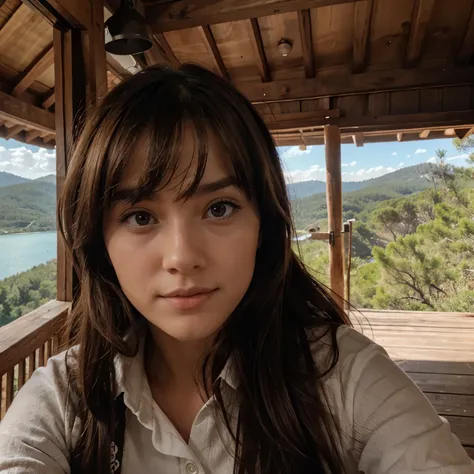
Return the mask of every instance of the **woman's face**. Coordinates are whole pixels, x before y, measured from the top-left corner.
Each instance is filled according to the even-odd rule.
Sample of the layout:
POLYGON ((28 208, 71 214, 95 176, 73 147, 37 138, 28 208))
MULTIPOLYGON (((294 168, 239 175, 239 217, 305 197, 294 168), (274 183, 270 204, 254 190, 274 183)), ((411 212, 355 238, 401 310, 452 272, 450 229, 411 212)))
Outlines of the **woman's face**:
POLYGON ((116 194, 118 199, 114 201, 104 220, 104 237, 107 250, 124 294, 134 306, 154 327, 175 339, 183 341, 195 341, 207 338, 216 332, 241 301, 249 286, 253 275, 259 238, 259 216, 253 205, 236 185, 230 160, 220 142, 214 135, 210 133, 207 165, 197 192, 187 200, 177 200, 184 175, 189 172, 183 183, 185 187, 193 179, 195 169, 191 163, 194 149, 192 134, 188 131, 184 135, 179 167, 175 176, 168 186, 151 198, 131 206, 125 199, 138 181, 143 165, 143 157, 133 157, 116 194))

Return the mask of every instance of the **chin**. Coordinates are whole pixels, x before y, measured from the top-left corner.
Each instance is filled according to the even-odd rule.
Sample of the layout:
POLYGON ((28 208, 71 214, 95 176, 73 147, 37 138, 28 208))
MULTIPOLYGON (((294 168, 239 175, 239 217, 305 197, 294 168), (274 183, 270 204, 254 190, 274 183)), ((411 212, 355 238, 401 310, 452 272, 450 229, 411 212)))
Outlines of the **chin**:
POLYGON ((167 321, 156 321, 150 320, 150 322, 169 337, 181 342, 195 342, 209 339, 215 335, 219 330, 224 321, 205 321, 206 318, 198 317, 197 318, 191 317, 191 318, 179 316, 167 321))

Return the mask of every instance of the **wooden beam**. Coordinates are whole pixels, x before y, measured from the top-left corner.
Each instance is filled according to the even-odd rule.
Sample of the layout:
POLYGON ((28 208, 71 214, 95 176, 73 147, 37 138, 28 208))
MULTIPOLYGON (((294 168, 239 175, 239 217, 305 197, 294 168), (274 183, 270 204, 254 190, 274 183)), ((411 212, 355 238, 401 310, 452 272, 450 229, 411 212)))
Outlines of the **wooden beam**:
POLYGON ((358 147, 363 147, 364 145, 364 134, 359 132, 352 135, 353 141, 357 148, 358 147))
POLYGON ((221 76, 230 81, 229 75, 224 63, 216 42, 209 25, 205 25, 200 28, 203 34, 204 38, 208 45, 212 53, 216 65, 220 72, 221 76))
POLYGON ((426 139, 429 137, 431 131, 429 130, 425 130, 419 133, 419 138, 426 139))
POLYGON ((13 96, 18 97, 25 91, 27 90, 32 83, 48 69, 54 64, 54 47, 49 47, 45 53, 33 64, 22 78, 13 89, 12 94, 13 96))
POLYGON ((415 0, 409 37, 406 56, 406 64, 410 67, 415 66, 418 62, 426 34, 427 28, 433 12, 435 3, 436 0, 415 0))
POLYGON ((337 120, 340 115, 339 109, 333 109, 331 110, 318 110, 311 112, 304 112, 281 114, 265 114, 261 116, 269 128, 272 132, 287 130, 297 130, 301 137, 302 129, 311 128, 322 127, 334 120, 337 120))
POLYGON ((15 137, 21 132, 23 131, 24 127, 21 125, 15 125, 9 128, 8 127, 8 131, 6 137, 5 137, 7 140, 15 137))
POLYGON ((164 51, 168 60, 175 68, 179 68, 181 64, 175 55, 164 35, 161 33, 157 33, 153 35, 153 36, 164 51))
POLYGON ((473 5, 470 16, 464 36, 463 43, 459 52, 458 59, 459 63, 465 65, 469 64, 474 54, 474 3, 473 5))
POLYGON ((305 74, 306 78, 313 78, 315 73, 314 68, 314 62, 313 47, 312 34, 311 15, 309 9, 307 9, 298 11, 298 17, 302 48, 305 70, 305 74))
POLYGON ((374 0, 366 0, 355 3, 354 9, 354 23, 353 46, 353 72, 358 73, 362 72, 365 68, 367 60, 367 55, 370 32, 370 28, 374 2, 374 0))
POLYGON ((30 130, 32 131, 28 131, 25 136, 25 140, 27 143, 31 143, 34 140, 40 136, 40 134, 38 130, 30 130))
POLYGON ((250 20, 253 33, 253 38, 254 42, 257 52, 258 56, 258 60, 257 62, 260 73, 261 78, 263 82, 269 82, 272 80, 270 71, 266 57, 265 51, 257 18, 251 18, 250 20))
POLYGON ((147 1, 146 16, 150 21, 154 32, 163 32, 183 29, 205 25, 245 20, 252 18, 296 11, 301 10, 348 3, 353 3, 360 0, 241 0, 227 0, 199 2, 192 0, 180 0, 164 3, 160 0, 156 1, 147 1))
POLYGON ((465 128, 461 129, 455 129, 455 133, 458 139, 462 140, 469 136, 472 132, 472 128, 465 128))
POLYGON ((54 133, 55 129, 55 123, 54 114, 28 103, 24 102, 1 91, 0 92, 0 118, 7 121, 12 121, 25 127, 23 128, 34 128, 54 133))
POLYGON ((236 84, 237 88, 252 102, 258 103, 337 96, 343 96, 373 92, 384 92, 409 89, 418 89, 435 86, 456 85, 472 85, 472 79, 474 75, 474 68, 470 67, 462 68, 451 68, 447 70, 438 67, 434 68, 420 68, 404 70, 383 70, 354 75, 350 70, 328 71, 320 71, 316 77, 311 79, 294 79, 286 81, 282 80, 259 84, 242 82, 236 84))
POLYGON ((402 142, 403 140, 403 133, 397 133, 397 140, 398 142, 402 142))
POLYGON ((62 29, 75 28, 85 30, 90 28, 92 19, 91 6, 91 2, 87 2, 76 0, 23 0, 21 1, 35 10, 47 21, 53 26, 58 26, 62 29))
POLYGON ((341 137, 339 128, 336 126, 327 126, 324 128, 326 161, 326 169, 327 173, 326 182, 326 194, 328 214, 328 231, 334 235, 334 240, 329 248, 330 272, 330 278, 332 295, 338 305, 342 310, 344 306, 343 300, 344 296, 344 276, 343 245, 342 230, 343 226, 342 213, 342 184, 341 161, 341 137))
POLYGON ((176 64, 173 64, 173 58, 176 59, 174 54, 170 58, 164 49, 157 40, 154 35, 149 35, 152 42, 152 48, 145 52, 145 56, 149 65, 169 63, 176 67, 176 64))
POLYGON ((415 133, 419 140, 419 134, 429 129, 453 127, 452 134, 454 135, 454 128, 470 128, 474 123, 474 110, 445 112, 422 113, 397 115, 360 116, 356 113, 341 115, 339 109, 281 114, 263 114, 262 117, 271 131, 281 133, 293 130, 294 137, 300 137, 300 130, 305 130, 305 137, 312 134, 311 129, 317 129, 329 124, 338 125, 343 133, 347 133, 351 137, 356 133, 383 133, 390 131, 394 134, 400 134, 400 139, 404 141, 406 133, 415 133))
POLYGON ((53 92, 46 98, 42 104, 42 107, 46 109, 49 109, 55 102, 55 93, 53 89, 53 92))

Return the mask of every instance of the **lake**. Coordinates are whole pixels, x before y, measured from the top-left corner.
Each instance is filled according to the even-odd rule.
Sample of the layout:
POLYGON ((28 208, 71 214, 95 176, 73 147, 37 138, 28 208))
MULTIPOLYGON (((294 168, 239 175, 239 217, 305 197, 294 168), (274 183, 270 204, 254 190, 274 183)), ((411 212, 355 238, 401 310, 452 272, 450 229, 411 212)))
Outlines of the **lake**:
POLYGON ((32 267, 56 258, 57 254, 57 235, 55 231, 48 232, 0 235, 0 280, 12 275, 28 270, 32 267))

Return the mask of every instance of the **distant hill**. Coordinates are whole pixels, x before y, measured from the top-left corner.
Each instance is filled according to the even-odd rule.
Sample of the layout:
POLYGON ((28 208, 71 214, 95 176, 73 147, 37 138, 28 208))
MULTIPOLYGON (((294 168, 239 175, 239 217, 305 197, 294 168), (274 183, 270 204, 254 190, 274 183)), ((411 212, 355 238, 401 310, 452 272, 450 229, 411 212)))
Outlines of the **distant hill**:
MULTIPOLYGON (((425 189, 430 186, 425 177, 431 169, 429 164, 421 164, 404 168, 382 176, 377 178, 359 182, 343 182, 343 192, 346 193, 370 187, 378 187, 389 183, 394 189, 397 188, 401 191, 405 189, 411 192, 401 192, 401 194, 408 194, 425 189)), ((291 200, 308 197, 315 194, 326 192, 326 183, 321 181, 307 181, 305 182, 293 183, 287 185, 288 192, 291 200)))
POLYGON ((14 185, 24 183, 32 181, 30 180, 22 177, 6 172, 0 172, 0 188, 2 187, 14 185))
POLYGON ((48 182, 40 181, 30 181, 25 183, 8 186, 0 187, 0 233, 46 231, 55 229, 56 186, 48 182))
POLYGON ((33 181, 37 182, 45 182, 56 185, 56 175, 52 174, 46 176, 38 178, 33 181))
MULTIPOLYGON (((322 193, 326 192, 326 182, 313 180, 309 181, 287 184, 287 188, 289 196, 291 200, 307 197, 315 194, 322 193)), ((343 192, 349 192, 354 191, 360 189, 364 187, 364 182, 343 182, 342 189, 343 187, 343 192)))

